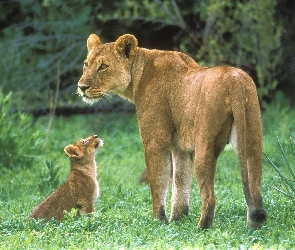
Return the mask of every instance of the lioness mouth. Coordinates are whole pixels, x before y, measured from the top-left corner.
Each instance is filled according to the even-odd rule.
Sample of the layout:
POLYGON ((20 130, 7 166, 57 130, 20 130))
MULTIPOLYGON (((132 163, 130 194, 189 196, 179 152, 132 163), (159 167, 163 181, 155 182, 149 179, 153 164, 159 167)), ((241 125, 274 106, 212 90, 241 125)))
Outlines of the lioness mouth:
POLYGON ((99 101, 99 96, 97 97, 90 97, 86 95, 83 95, 82 97, 84 102, 91 104, 95 103, 95 102, 99 101))
POLYGON ((83 98, 92 99, 94 97, 91 97, 85 94, 82 95, 83 98))
POLYGON ((90 96, 85 93, 83 93, 82 97, 87 99, 94 100, 92 99, 97 99, 103 95, 102 93, 99 93, 95 96, 90 96))

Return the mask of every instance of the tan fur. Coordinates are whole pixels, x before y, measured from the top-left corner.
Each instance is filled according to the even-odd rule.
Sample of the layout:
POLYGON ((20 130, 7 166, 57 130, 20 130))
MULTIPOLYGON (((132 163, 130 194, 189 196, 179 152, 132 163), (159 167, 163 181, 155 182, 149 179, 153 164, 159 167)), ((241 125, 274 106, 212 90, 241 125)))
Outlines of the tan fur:
POLYGON ((116 93, 135 103, 138 122, 143 144, 152 200, 153 213, 161 220, 166 221, 166 197, 171 167, 173 165, 172 199, 170 220, 178 220, 183 214, 187 215, 189 211, 189 201, 192 177, 191 167, 193 164, 202 200, 202 208, 201 217, 198 225, 203 228, 212 226, 215 210, 214 179, 217 158, 230 138, 239 159, 245 196, 248 208, 248 227, 259 228, 266 218, 266 214, 262 207, 262 198, 260 193, 262 142, 262 131, 260 110, 255 85, 251 78, 240 69, 229 67, 218 67, 208 68, 199 66, 194 60, 182 53, 170 51, 152 50, 137 47, 137 41, 134 36, 127 34, 118 38, 117 42, 102 44, 97 36, 92 33, 87 40, 88 54, 83 70, 83 74, 78 83, 78 91, 85 102, 92 103, 99 100, 100 96, 107 93, 116 93))
POLYGON ((65 209, 68 213, 73 208, 77 208, 80 213, 90 213, 95 211, 94 207, 94 203, 99 194, 98 184, 96 178, 96 170, 95 155, 97 151, 104 143, 95 135, 85 139, 81 139, 74 144, 66 146, 64 149, 70 160, 71 166, 70 173, 66 181, 55 191, 35 207, 31 213, 31 218, 38 219, 44 218, 45 223, 52 218, 59 220, 63 219, 65 209))

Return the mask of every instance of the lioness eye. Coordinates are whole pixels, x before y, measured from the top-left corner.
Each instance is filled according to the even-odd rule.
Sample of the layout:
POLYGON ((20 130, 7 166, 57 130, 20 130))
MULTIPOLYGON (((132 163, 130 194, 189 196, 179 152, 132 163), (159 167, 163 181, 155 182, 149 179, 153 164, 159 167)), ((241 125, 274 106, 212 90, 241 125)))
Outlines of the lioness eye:
POLYGON ((83 65, 85 69, 88 65, 88 63, 86 62, 84 62, 84 65, 83 65))

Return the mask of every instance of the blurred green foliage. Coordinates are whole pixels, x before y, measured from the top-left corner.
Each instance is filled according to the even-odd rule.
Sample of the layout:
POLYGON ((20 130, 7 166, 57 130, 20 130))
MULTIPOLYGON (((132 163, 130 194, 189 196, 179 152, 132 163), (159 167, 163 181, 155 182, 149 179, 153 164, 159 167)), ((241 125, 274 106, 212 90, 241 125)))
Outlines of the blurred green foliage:
POLYGON ((2 69, 0 77, 1 89, 6 95, 10 90, 14 92, 13 104, 16 109, 33 109, 51 106, 57 82, 61 82, 57 106, 67 106, 77 104, 81 99, 75 96, 76 90, 76 84, 82 72, 82 63, 86 55, 86 39, 90 33, 96 33, 101 36, 103 42, 112 41, 124 33, 133 33, 138 37, 140 46, 149 47, 148 39, 152 39, 155 32, 158 37, 162 33, 158 40, 159 47, 179 50, 190 55, 199 63, 206 66, 223 65, 237 66, 247 71, 254 79, 257 85, 260 102, 271 99, 273 92, 277 89, 280 75, 287 76, 281 72, 282 50, 281 39, 284 32, 283 19, 276 20, 276 12, 277 0, 237 1, 219 0, 184 1, 168 0, 145 0, 141 1, 131 0, 122 1, 68 0, 21 0, 17 1, 0 1, 0 8, 0 64, 2 69), (173 32, 168 31, 173 26, 173 32))
POLYGON ((32 125, 33 123, 32 117, 30 115, 19 112, 11 114, 11 101, 13 96, 11 92, 5 96, 0 92, 0 149, 0 170, 4 168, 9 169, 13 169, 17 167, 21 167, 32 163, 32 161, 36 156, 40 154, 41 150, 38 140, 39 138, 40 131, 35 129, 32 125))
POLYGON ((59 177, 59 175, 60 167, 55 164, 55 161, 46 160, 45 164, 42 164, 38 169, 38 179, 39 181, 38 186, 40 193, 44 193, 49 192, 47 191, 51 189, 53 190, 58 188, 58 187, 61 183, 59 177))
MULTIPOLYGON (((85 43, 85 38, 90 31, 86 24, 89 20, 91 6, 85 6, 85 1, 36 1, 27 0, 25 1, 15 1, 19 4, 15 7, 15 11, 19 12, 18 16, 22 17, 20 22, 14 23, 3 29, 2 34, 3 41, 0 45, 0 50, 1 56, 0 63, 3 70, 1 77, 1 88, 4 93, 13 90, 15 96, 13 101, 17 108, 24 108, 28 109, 43 106, 49 106, 52 98, 52 91, 55 87, 59 75, 62 81, 61 89, 66 89, 72 82, 71 74, 80 69, 79 61, 84 54, 85 46, 81 45, 85 43), (72 7, 69 7, 69 2, 71 2, 72 7)), ((65 90, 62 94, 64 96, 60 100, 65 102, 65 98, 74 90, 69 91, 65 90)))

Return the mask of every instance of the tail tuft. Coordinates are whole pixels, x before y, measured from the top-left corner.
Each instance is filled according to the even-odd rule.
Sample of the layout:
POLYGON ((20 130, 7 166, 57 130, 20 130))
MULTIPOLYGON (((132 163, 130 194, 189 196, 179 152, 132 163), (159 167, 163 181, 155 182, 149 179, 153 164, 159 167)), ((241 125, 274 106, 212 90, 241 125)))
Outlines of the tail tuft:
POLYGON ((265 210, 261 208, 259 209, 255 209, 252 211, 251 211, 250 215, 250 219, 256 222, 260 223, 264 222, 267 218, 267 214, 265 210))

